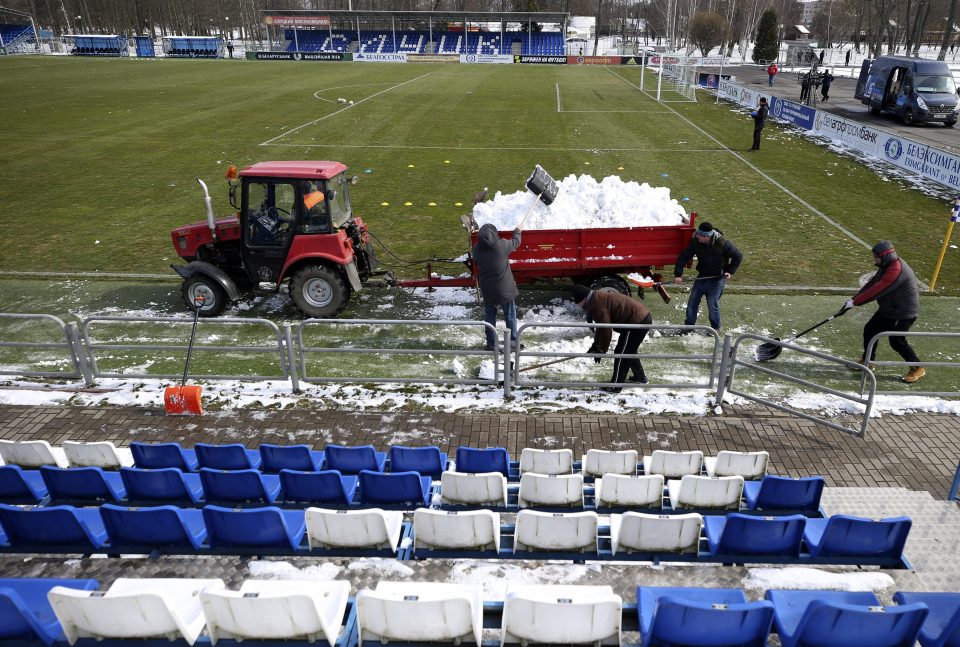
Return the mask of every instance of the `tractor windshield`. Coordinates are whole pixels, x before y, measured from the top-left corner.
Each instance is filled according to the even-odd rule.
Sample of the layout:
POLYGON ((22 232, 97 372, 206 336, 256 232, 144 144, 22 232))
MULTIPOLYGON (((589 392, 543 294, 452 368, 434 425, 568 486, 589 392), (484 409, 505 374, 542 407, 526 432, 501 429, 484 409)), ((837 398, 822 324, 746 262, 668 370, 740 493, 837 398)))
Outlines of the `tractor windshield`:
POLYGON ((334 228, 339 228, 345 225, 351 219, 351 209, 348 192, 349 182, 345 174, 342 173, 328 181, 327 186, 327 204, 334 228))

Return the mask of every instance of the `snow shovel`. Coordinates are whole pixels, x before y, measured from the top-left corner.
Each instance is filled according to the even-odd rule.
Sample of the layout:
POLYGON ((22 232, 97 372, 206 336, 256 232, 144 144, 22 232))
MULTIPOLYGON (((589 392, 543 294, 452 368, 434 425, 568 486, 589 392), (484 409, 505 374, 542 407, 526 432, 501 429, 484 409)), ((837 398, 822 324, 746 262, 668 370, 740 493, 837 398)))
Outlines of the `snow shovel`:
MULTIPOLYGON (((780 345, 775 343, 769 342, 760 345, 756 350, 756 359, 760 362, 764 362, 772 360, 778 357, 784 348, 780 345)), ((811 331, 841 316, 847 312, 848 308, 841 308, 837 313, 792 336, 781 341, 790 342, 811 331)), ((779 341, 781 338, 774 338, 779 341)))
POLYGON ((650 277, 635 278, 635 275, 627 275, 627 280, 641 288, 653 288, 659 295, 665 303, 670 303, 671 299, 670 295, 663 286, 663 278, 662 274, 654 274, 650 277))
POLYGON ((526 182, 526 188, 536 194, 536 198, 532 200, 527 210, 516 227, 522 230, 524 225, 532 210, 538 200, 549 206, 556 199, 559 189, 555 180, 538 164, 535 169, 526 182))
POLYGON ((202 415, 201 401, 202 387, 198 385, 194 386, 186 386, 185 384, 188 374, 189 366, 199 317, 205 298, 199 294, 195 298, 195 313, 181 385, 166 386, 164 397, 165 410, 167 415, 202 415))

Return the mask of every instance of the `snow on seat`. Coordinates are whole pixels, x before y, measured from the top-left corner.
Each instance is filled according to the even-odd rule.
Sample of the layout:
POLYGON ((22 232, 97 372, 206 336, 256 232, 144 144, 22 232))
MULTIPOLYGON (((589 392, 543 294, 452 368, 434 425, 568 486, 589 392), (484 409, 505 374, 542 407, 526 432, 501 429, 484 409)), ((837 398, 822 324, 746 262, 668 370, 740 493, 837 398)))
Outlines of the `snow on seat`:
POLYGON ((332 647, 337 640, 350 592, 350 583, 345 581, 245 580, 238 591, 223 589, 207 589, 199 594, 211 642, 215 645, 219 639, 242 640, 293 640, 313 642, 323 639, 332 647))
POLYGON ((68 641, 73 645, 80 638, 108 639, 113 638, 133 639, 163 638, 174 640, 181 638, 189 645, 193 645, 205 625, 199 594, 202 590, 225 587, 223 581, 219 579, 118 578, 106 592, 84 591, 63 587, 53 587, 48 596, 52 607, 63 628, 68 641))
POLYGON ((583 506, 583 475, 545 475, 527 472, 521 476, 518 499, 519 507, 524 508, 538 506, 583 506))
POLYGON ((265 443, 258 446, 261 458, 261 470, 270 473, 278 473, 284 469, 312 472, 320 471, 323 467, 325 456, 324 452, 310 449, 308 445, 278 445, 265 443))
POLYGON ((610 530, 612 549, 614 556, 619 552, 664 553, 698 554, 703 518, 697 513, 666 515, 656 515, 631 512, 610 515, 610 530))
POLYGON ((508 501, 507 480, 506 476, 499 472, 475 473, 467 473, 447 471, 441 475, 441 499, 443 505, 479 505, 506 506, 508 501))
POLYGON ((645 455, 642 462, 645 475, 659 474, 668 479, 679 479, 686 475, 700 475, 703 461, 703 453, 699 451, 676 452, 661 450, 656 450, 650 455, 645 455))
POLYGON ((194 448, 199 467, 205 467, 216 470, 231 470, 260 469, 262 462, 259 451, 248 449, 240 443, 218 445, 203 443, 197 443, 194 448))
POLYGON ((106 470, 117 470, 121 467, 128 467, 133 466, 133 458, 129 448, 118 449, 112 442, 106 441, 89 443, 72 441, 62 441, 62 448, 70 466, 75 467, 99 467, 106 470))
POLYGON ((624 507, 661 508, 663 499, 664 479, 663 475, 637 476, 631 476, 609 473, 594 482, 596 507, 624 507))
POLYGON ((461 550, 469 549, 498 551, 500 544, 500 514, 487 510, 465 511, 447 511, 418 508, 414 513, 414 550, 422 549, 461 550))
POLYGON ((50 645, 63 636, 62 628, 54 615, 47 597, 48 592, 55 586, 65 587, 89 591, 99 588, 99 581, 92 579, 18 578, 0 578, 0 642, 17 640, 38 641, 50 645))
POLYGON ((741 476, 746 480, 760 480, 766 475, 769 453, 765 451, 751 452, 719 451, 716 457, 704 457, 704 466, 708 476, 741 476))
POLYGON ((744 480, 742 476, 716 477, 685 475, 679 480, 669 480, 667 486, 671 507, 675 510, 687 508, 739 510, 742 496, 744 480))
POLYGON ((544 475, 567 475, 572 473, 573 467, 573 451, 569 449, 548 450, 528 448, 524 448, 521 453, 519 467, 521 476, 526 473, 534 473, 544 475))
POLYGON ((397 551, 403 524, 403 513, 399 511, 386 511, 376 508, 360 510, 329 510, 311 507, 306 509, 305 514, 308 541, 311 549, 336 547, 343 548, 376 548, 397 551))
POLYGON ((177 468, 185 472, 198 470, 199 466, 195 450, 182 448, 178 443, 150 443, 132 442, 130 447, 135 466, 142 469, 177 468))
POLYGON ((589 449, 584 457, 582 470, 585 476, 595 476, 599 477, 609 474, 625 475, 630 476, 635 475, 637 470, 638 454, 637 450, 612 451, 589 449))
POLYGON ((768 475, 758 482, 752 481, 744 483, 744 498, 748 508, 752 510, 788 510, 817 512, 820 507, 820 503, 825 483, 824 479, 819 476, 799 478, 793 478, 768 475))
POLYGON ((749 647, 761 647, 766 645, 773 618, 773 605, 768 601, 748 602, 743 591, 738 589, 677 587, 637 587, 637 610, 644 647, 686 644, 708 647, 723 647, 734 645, 749 647))
POLYGON ((40 440, 34 441, 16 441, 0 440, 0 459, 7 465, 16 465, 26 469, 37 469, 44 465, 63 467, 68 467, 68 463, 62 449, 58 448, 52 448, 48 442, 40 440))
POLYGON ((564 644, 620 644, 621 633, 622 599, 608 586, 532 585, 520 586, 510 585, 507 590, 504 603, 501 634, 501 647, 507 643, 564 644))
POLYGON ((37 504, 49 494, 38 470, 25 470, 15 465, 2 465, 0 469, 0 502, 11 504, 37 504))
POLYGON ((384 643, 391 641, 416 642, 452 642, 458 644, 465 640, 473 640, 477 646, 481 646, 483 606, 481 585, 467 584, 420 582, 386 582, 380 581, 375 590, 365 589, 356 594, 357 624, 360 641, 377 641, 384 643))
MULTIPOLYGON (((897 591, 892 598, 899 605, 923 603, 929 607, 929 613, 923 625, 918 638, 922 647, 960 647, 960 593, 954 592, 905 592, 897 591)), ((0 580, 0 587, 4 586, 0 580)))
POLYGON ((544 550, 558 550, 562 551, 597 552, 597 532, 599 521, 597 513, 590 511, 571 513, 552 513, 522 510, 517 515, 516 520, 513 552, 544 550))
POLYGON ((879 519, 878 520, 838 514, 825 519, 808 519, 804 531, 804 538, 812 556, 871 557, 889 559, 900 559, 912 524, 911 518, 904 516, 879 519))

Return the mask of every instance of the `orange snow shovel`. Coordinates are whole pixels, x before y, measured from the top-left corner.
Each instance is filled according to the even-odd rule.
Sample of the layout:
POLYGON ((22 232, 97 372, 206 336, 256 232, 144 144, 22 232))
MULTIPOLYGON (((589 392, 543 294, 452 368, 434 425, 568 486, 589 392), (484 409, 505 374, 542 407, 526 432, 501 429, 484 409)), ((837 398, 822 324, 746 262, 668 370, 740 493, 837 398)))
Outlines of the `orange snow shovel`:
POLYGON ((197 295, 195 299, 195 313, 181 385, 166 386, 164 394, 164 402, 166 415, 202 415, 201 401, 202 387, 198 385, 194 386, 185 386, 200 312, 205 300, 203 296, 197 295))

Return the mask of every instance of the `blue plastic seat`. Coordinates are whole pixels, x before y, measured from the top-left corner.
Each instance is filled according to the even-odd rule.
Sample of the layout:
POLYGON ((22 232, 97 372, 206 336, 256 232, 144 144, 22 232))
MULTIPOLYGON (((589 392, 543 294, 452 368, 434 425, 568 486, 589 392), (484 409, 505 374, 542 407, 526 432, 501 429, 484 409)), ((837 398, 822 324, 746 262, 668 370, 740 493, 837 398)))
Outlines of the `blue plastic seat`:
POLYGON ((208 504, 202 511, 208 535, 208 543, 212 549, 235 548, 274 548, 295 551, 300 547, 306 528, 303 510, 282 510, 276 507, 266 507, 236 510, 208 504))
POLYGON ((12 504, 37 504, 47 496, 47 489, 38 470, 25 470, 15 465, 0 466, 0 502, 12 504))
POLYGON ((125 499, 125 489, 120 474, 116 472, 107 472, 98 467, 61 468, 42 465, 39 470, 52 502, 98 503, 107 502, 119 503, 125 499))
POLYGON ((834 515, 827 519, 809 519, 803 535, 812 556, 849 556, 897 559, 901 557, 912 523, 910 517, 895 517, 876 520, 845 515, 834 515))
POLYGON ((760 481, 744 481, 744 498, 749 510, 784 510, 817 512, 820 507, 820 502, 825 483, 823 478, 818 476, 799 478, 793 478, 767 475, 760 481))
POLYGON ((841 645, 879 647, 913 647, 928 612, 925 604, 884 607, 872 592, 768 590, 764 596, 774 604, 774 621, 782 647, 836 647, 841 645))
POLYGON ((130 508, 109 504, 105 504, 99 508, 112 547, 138 546, 153 549, 171 548, 200 549, 206 538, 206 532, 202 512, 197 509, 183 509, 172 506, 165 506, 130 508))
POLYGON ((204 467, 199 472, 204 493, 204 497, 207 502, 220 502, 262 504, 266 505, 275 502, 280 490, 279 478, 277 475, 263 474, 254 469, 240 470, 216 470, 204 467))
POLYGON ((898 604, 903 605, 923 603, 930 609, 919 635, 919 641, 922 647, 960 647, 960 593, 946 592, 896 592, 892 599, 898 604))
POLYGON ((195 471, 199 468, 196 453, 193 449, 184 449, 177 443, 162 443, 152 444, 137 442, 132 442, 130 446, 135 466, 144 469, 177 468, 185 472, 195 471))
POLYGON ((370 504, 392 504, 430 505, 430 496, 431 478, 427 476, 422 476, 417 472, 394 472, 387 474, 366 470, 362 470, 359 475, 360 499, 361 503, 370 504))
POLYGON ((500 472, 509 478, 510 456, 505 448, 490 448, 480 449, 460 446, 456 450, 456 471, 467 473, 479 473, 500 472))
POLYGON ((53 506, 29 509, 0 504, 0 524, 3 528, 7 543, 12 547, 40 552, 50 548, 54 548, 76 552, 93 552, 101 548, 108 539, 98 508, 77 508, 70 506, 53 506))
POLYGON ((704 529, 711 555, 763 555, 798 558, 801 550, 804 526, 807 520, 803 515, 793 515, 778 517, 760 517, 736 513, 730 513, 724 517, 718 516, 704 516, 704 529))
POLYGON ((740 589, 667 587, 637 587, 637 606, 643 647, 682 645, 701 647, 765 647, 773 620, 773 604, 767 601, 749 603, 740 589))
POLYGON ((326 464, 327 469, 339 471, 343 474, 358 474, 364 470, 383 472, 386 461, 386 453, 376 451, 372 445, 354 446, 327 445, 325 448, 326 464))
POLYGON ((247 449, 244 445, 238 443, 232 444, 217 445, 202 443, 195 444, 195 450, 199 466, 219 470, 232 470, 259 469, 261 465, 261 457, 259 451, 247 449))
POLYGON ((261 444, 259 448, 262 461, 261 470, 265 472, 277 473, 284 469, 303 471, 320 471, 323 467, 325 456, 323 451, 312 450, 306 445, 294 445, 284 446, 269 444, 261 444))
POLYGON ((63 637, 62 627, 57 619, 47 598, 47 594, 53 587, 58 586, 88 591, 97 590, 100 583, 94 579, 18 578, 0 578, 0 642, 13 640, 40 641, 48 645, 63 637))
POLYGON ((417 447, 391 446, 389 452, 391 472, 415 471, 424 476, 428 476, 434 479, 439 479, 443 471, 447 469, 448 458, 437 446, 417 447))
POLYGON ((353 501, 358 485, 358 477, 350 475, 344 476, 335 470, 325 470, 317 472, 306 472, 290 470, 282 470, 279 475, 280 485, 280 491, 279 500, 286 504, 327 504, 350 505, 353 501))
POLYGON ((178 468, 143 469, 122 467, 119 472, 126 491, 127 502, 161 502, 194 505, 201 501, 203 492, 199 474, 184 473, 178 468))

